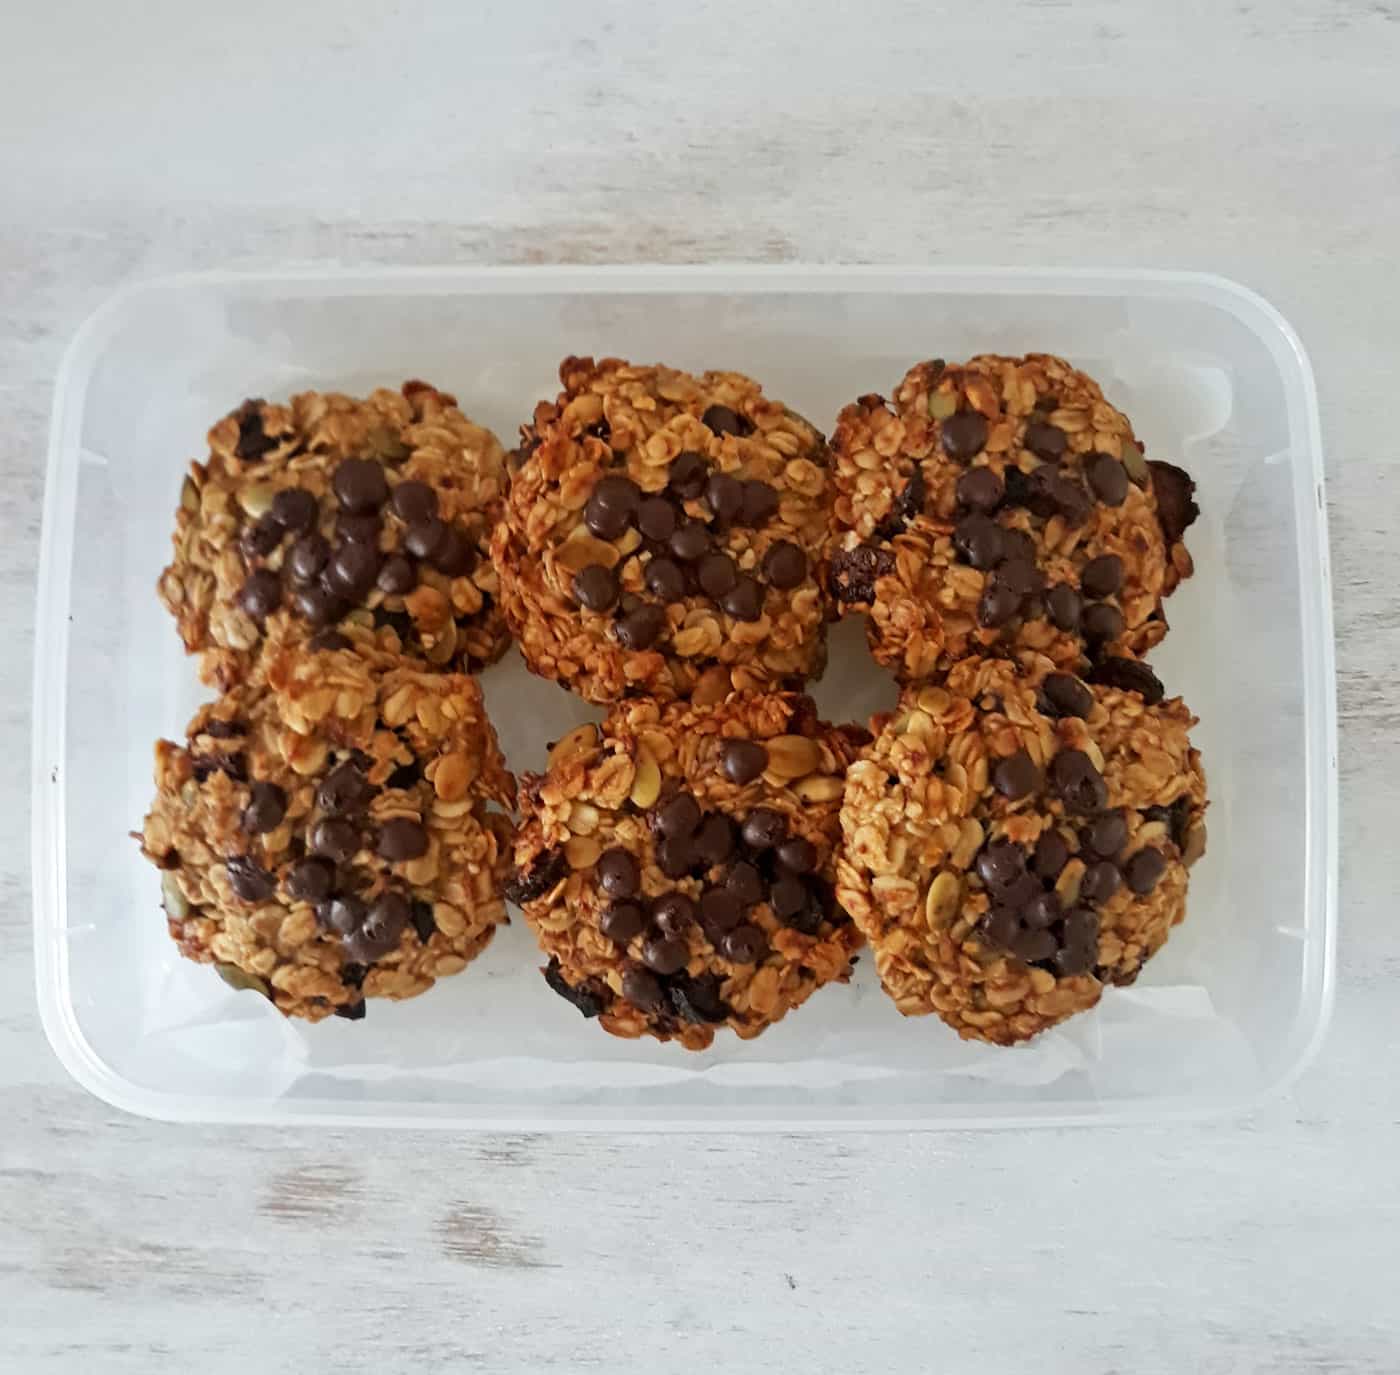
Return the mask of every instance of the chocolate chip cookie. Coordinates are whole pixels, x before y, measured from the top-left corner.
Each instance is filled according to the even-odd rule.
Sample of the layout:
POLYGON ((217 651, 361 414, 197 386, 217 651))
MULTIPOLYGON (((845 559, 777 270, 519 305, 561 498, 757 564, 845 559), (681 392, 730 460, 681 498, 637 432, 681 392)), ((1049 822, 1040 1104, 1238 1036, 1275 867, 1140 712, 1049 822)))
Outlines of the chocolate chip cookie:
POLYGON ((796 694, 755 694, 709 708, 638 700, 617 706, 602 727, 583 725, 553 745, 546 774, 522 777, 522 820, 508 895, 520 903, 549 960, 543 975, 553 990, 613 1034, 632 1038, 646 1034, 701 1050, 725 1024, 745 1039, 756 1035, 827 982, 846 980, 860 935, 834 899, 831 868, 845 768, 867 735, 820 722, 810 699, 796 694))
POLYGON ((823 668, 828 604, 820 571, 828 534, 830 495, 827 448, 818 431, 736 372, 709 372, 697 377, 665 366, 641 367, 615 359, 567 358, 559 370, 564 389, 554 403, 541 403, 523 433, 503 524, 493 543, 506 613, 529 667, 596 702, 611 703, 633 695, 714 703, 734 689, 759 690, 797 685, 823 668))
POLYGON ((208 461, 193 464, 183 486, 173 539, 175 557, 158 582, 159 597, 174 616, 187 650, 201 655, 202 677, 225 688, 244 678, 267 639, 287 640, 357 626, 387 652, 412 655, 438 667, 474 671, 500 657, 509 641, 487 545, 501 509, 506 478, 504 450, 492 434, 463 416, 452 397, 420 382, 407 382, 400 392, 379 389, 363 400, 332 393, 301 393, 284 406, 251 399, 211 428, 208 461))
POLYGON ((196 713, 183 745, 162 740, 156 745, 156 798, 140 837, 143 852, 161 871, 167 926, 184 956, 216 966, 229 983, 263 993, 285 1014, 318 1020, 328 1015, 361 1018, 367 997, 415 997, 440 977, 460 972, 486 945, 506 914, 500 887, 508 869, 514 784, 503 763, 477 680, 406 661, 374 662, 351 650, 312 651, 280 649, 264 660, 265 684, 237 686, 196 713))
POLYGON ((842 817, 843 845, 837 861, 837 897, 870 941, 884 988, 905 1015, 935 1013, 966 1038, 1012 1045, 1097 1002, 1106 984, 1130 984, 1184 915, 1188 870, 1205 849, 1205 783, 1198 756, 1187 735, 1195 720, 1180 699, 1163 700, 1161 684, 1141 661, 1111 659, 1105 685, 1085 682, 1038 655, 1021 660, 968 659, 956 664, 943 685, 910 686, 848 775, 842 817))
POLYGON ((842 410, 833 441, 837 494, 830 571, 832 593, 843 610, 866 612, 873 655, 906 682, 929 680, 963 657, 1005 647, 1032 650, 1071 670, 1106 656, 1142 656, 1167 633, 1161 601, 1193 567, 1181 536, 1197 514, 1190 477, 1171 464, 1147 460, 1127 418, 1105 400, 1097 383, 1056 356, 1033 354, 1017 359, 982 354, 957 367, 934 361, 917 364, 901 381, 891 402, 869 395, 842 410))

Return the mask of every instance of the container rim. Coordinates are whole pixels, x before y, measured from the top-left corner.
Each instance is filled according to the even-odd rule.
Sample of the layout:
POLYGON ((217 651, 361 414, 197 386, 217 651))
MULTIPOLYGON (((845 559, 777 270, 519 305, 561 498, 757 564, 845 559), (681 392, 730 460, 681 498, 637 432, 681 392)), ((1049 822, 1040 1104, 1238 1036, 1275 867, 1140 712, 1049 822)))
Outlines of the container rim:
POLYGON ((1170 268, 726 263, 673 265, 597 265, 290 266, 264 270, 204 270, 139 279, 110 294, 80 325, 62 358, 54 387, 36 583, 31 765, 31 849, 36 993, 42 1024, 55 1055, 78 1083, 108 1104, 136 1115, 175 1122, 436 1128, 521 1132, 833 1133, 1152 1124, 1240 1116, 1283 1094, 1315 1059, 1326 1035, 1335 1001, 1338 882, 1338 777, 1335 641, 1322 440, 1315 376, 1307 353, 1294 327, 1266 298, 1235 280, 1211 273, 1170 268), (127 1080, 95 1050, 78 1022, 71 995, 65 931, 66 722, 72 565, 58 554, 73 541, 83 404, 94 366, 126 311, 145 297, 182 290, 225 287, 262 292, 297 287, 315 294, 369 294, 382 287, 419 294, 441 291, 628 293, 689 289, 704 294, 741 290, 752 293, 868 291, 897 283, 905 290, 1100 296, 1130 286, 1149 295, 1193 298, 1230 313, 1262 342, 1282 368, 1289 368, 1290 430, 1306 442, 1308 464, 1293 463, 1300 585, 1314 585, 1321 595, 1302 607, 1305 792, 1305 887, 1321 916, 1321 940, 1306 944, 1302 1004, 1280 1071, 1249 1098, 1225 1100, 1104 1100, 1095 1111, 1046 1103, 1040 1111, 863 1120, 853 1115, 786 1117, 632 1119, 627 1114, 553 1108, 548 1123, 539 1112, 412 1111, 391 1116, 349 1111, 330 1100, 270 1100, 244 1103, 147 1089, 127 1080))

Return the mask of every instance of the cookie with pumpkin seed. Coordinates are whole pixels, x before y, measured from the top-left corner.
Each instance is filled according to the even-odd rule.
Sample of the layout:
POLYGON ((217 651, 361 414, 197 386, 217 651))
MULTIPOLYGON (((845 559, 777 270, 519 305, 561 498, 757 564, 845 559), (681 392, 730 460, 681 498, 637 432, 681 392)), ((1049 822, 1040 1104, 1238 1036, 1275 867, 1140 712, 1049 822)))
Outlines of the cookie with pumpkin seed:
POLYGON ((163 902, 169 933, 187 958, 211 964, 235 987, 256 989, 286 1015, 310 1019, 364 1016, 366 998, 409 998, 468 965, 507 918, 501 888, 509 862, 513 790, 476 679, 369 652, 277 647, 262 658, 260 684, 240 684, 198 711, 181 743, 161 740, 155 750, 156 797, 139 838, 144 855, 161 870, 163 902))
POLYGON ((521 819, 509 896, 519 902, 548 959, 543 976, 554 991, 614 1035, 677 1040, 687 1049, 703 1049, 724 1025, 744 1039, 757 1035, 828 982, 846 980, 860 936, 833 896, 832 868, 844 771, 867 734, 819 721, 810 698, 795 694, 735 695, 713 708, 640 700, 617 705, 602 726, 582 725, 554 745, 546 773, 521 778, 521 819))
POLYGON ((637 696, 716 702, 733 690, 760 691, 797 686, 823 669, 829 607, 822 570, 829 530, 829 455, 821 433, 742 374, 714 371, 693 375, 673 368, 570 357, 559 368, 563 390, 553 403, 541 402, 523 435, 503 520, 493 544, 506 614, 529 667, 597 703, 637 696))
POLYGON ((440 668, 475 671, 501 656, 509 642, 487 546, 505 494, 505 454, 495 436, 463 415, 453 397, 421 382, 409 381, 397 392, 380 388, 361 400, 336 393, 301 392, 285 405, 250 399, 210 428, 208 459, 190 465, 176 516, 173 559, 158 581, 159 597, 174 617, 187 651, 199 654, 204 680, 226 688, 249 676, 265 643, 314 636, 367 640, 380 652, 411 655, 440 668))
POLYGON ((1053 355, 977 356, 958 366, 933 360, 912 366, 889 401, 868 395, 842 410, 833 439, 836 531, 830 562, 831 592, 844 612, 865 612, 873 655, 906 682, 930 680, 965 655, 1030 649, 1074 670, 1105 656, 1141 656, 1161 640, 1167 629, 1161 601, 1193 567, 1181 536, 1197 514, 1190 477, 1169 463, 1147 460, 1127 418, 1106 400, 1095 380, 1053 355))
POLYGON ((837 897, 870 941, 883 987, 905 1015, 936 1014, 964 1037, 1002 1044, 1020 1042, 1097 1002, 1106 986, 1130 984, 1184 916, 1189 868, 1205 850, 1205 780, 1188 732, 1196 720, 1179 698, 1164 699, 1161 684, 1141 661, 1115 660, 1115 687, 1090 685, 1039 655, 1020 660, 967 659, 953 667, 944 685, 910 686, 848 773, 842 817, 843 844, 837 860, 837 897))

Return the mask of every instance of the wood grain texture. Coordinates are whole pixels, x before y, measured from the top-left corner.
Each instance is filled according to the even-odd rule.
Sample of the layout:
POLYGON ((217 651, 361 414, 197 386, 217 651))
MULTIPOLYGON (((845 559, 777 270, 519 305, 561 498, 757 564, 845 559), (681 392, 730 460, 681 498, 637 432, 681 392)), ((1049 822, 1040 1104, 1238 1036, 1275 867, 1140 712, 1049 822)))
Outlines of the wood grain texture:
POLYGON ((1395 392, 1400 353, 1400 7, 1390 0, 1154 4, 1082 0, 947 8, 904 0, 682 6, 356 3, 102 6, 91 0, 7 6, 0 60, 0 678, 0 964, 0 1369, 17 1372, 701 1370, 1392 1373, 1400 1363, 1394 1276, 1400 1263, 1400 1075, 1395 1069, 1400 944, 1393 832, 1400 817, 1395 392), (188 267, 350 263, 621 261, 634 259, 1117 263, 1209 268, 1257 286, 1289 316, 1309 345, 1321 388, 1337 595, 1344 821, 1339 1001, 1326 1048, 1289 1097, 1247 1120, 1197 1128, 829 1139, 534 1138, 174 1128, 117 1116, 70 1084, 45 1045, 32 999, 25 825, 33 579, 51 384, 63 346, 85 313, 122 282, 188 267))

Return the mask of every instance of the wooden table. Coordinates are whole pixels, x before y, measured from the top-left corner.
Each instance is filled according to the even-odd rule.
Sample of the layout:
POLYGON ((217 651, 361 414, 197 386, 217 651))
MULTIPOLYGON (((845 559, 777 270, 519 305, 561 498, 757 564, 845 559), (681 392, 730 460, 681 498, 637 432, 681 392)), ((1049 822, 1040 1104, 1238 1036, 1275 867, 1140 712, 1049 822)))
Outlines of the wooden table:
POLYGON ((928 1, 684 6, 336 3, 114 6, 54 0, 7 7, 0 45, 0 756, 0 1211, 0 1369, 13 1372, 579 1370, 1394 1372, 1397 1367, 1400 941, 1393 829, 1400 823, 1396 401, 1400 361, 1400 10, 1392 0, 980 4, 940 10, 928 1), (361 263, 718 260, 1146 264, 1214 269, 1257 287, 1294 321, 1311 350, 1321 388, 1337 591, 1344 817, 1339 1003, 1324 1053, 1287 1098, 1251 1118, 1198 1128, 834 1138, 530 1138, 171 1127, 122 1117, 73 1086, 46 1047, 32 997, 26 826, 32 590, 51 384, 64 343, 85 314, 121 283, 182 268, 334 261, 361 263))

